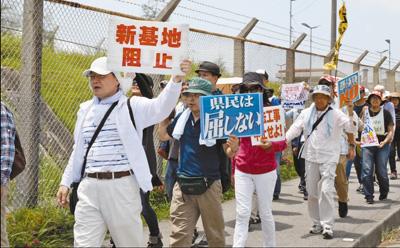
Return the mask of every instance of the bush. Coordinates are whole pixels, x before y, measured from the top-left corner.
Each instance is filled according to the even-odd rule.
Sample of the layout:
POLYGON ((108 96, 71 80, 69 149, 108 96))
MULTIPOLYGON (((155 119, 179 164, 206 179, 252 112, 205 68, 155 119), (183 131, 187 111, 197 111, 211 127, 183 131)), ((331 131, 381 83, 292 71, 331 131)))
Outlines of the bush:
POLYGON ((73 246, 73 231, 74 218, 69 212, 69 210, 59 208, 52 206, 46 206, 48 207, 28 208, 21 208, 7 215, 7 221, 8 225, 7 227, 10 246, 15 247, 58 247, 73 246))

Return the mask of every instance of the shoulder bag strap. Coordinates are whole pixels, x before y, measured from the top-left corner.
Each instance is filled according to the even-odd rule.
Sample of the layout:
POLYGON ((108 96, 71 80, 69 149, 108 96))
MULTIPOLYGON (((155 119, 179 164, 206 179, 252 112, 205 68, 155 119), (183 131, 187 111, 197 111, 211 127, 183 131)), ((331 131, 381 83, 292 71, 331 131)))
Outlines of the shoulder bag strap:
POLYGON ((135 129, 136 129, 135 120, 133 114, 132 108, 130 104, 130 102, 131 98, 128 98, 127 102, 130 118, 132 123, 135 129))
POLYGON ((305 144, 310 136, 311 136, 312 133, 316 128, 322 120, 325 115, 331 110, 333 109, 329 106, 327 111, 322 114, 316 121, 313 125, 312 128, 312 129, 309 135, 308 135, 301 148, 298 155, 298 158, 301 158, 301 155, 304 148, 305 144))
POLYGON ((84 160, 81 171, 81 178, 83 177, 85 170, 87 159, 88 153, 90 149, 98 135, 105 123, 108 117, 111 113, 118 103, 118 101, 117 101, 113 103, 107 111, 99 124, 88 145, 84 158, 84 160))

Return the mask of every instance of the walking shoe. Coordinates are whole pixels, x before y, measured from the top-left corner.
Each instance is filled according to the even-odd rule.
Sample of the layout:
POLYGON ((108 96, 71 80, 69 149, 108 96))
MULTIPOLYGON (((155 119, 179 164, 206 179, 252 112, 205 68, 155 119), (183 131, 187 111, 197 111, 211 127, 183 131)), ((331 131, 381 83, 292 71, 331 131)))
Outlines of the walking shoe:
POLYGON ((380 194, 379 199, 381 201, 388 199, 387 198, 387 194, 380 194))
POLYGON ((161 239, 162 237, 161 233, 157 236, 149 236, 149 240, 147 244, 147 247, 150 248, 159 248, 163 247, 163 244, 161 239))
POLYGON ((193 234, 192 240, 192 244, 194 244, 195 243, 197 238, 199 235, 198 230, 197 232, 197 228, 195 228, 193 234))
POLYGON ((323 229, 321 225, 314 224, 311 228, 309 232, 312 234, 318 234, 322 233, 323 229))
POLYGON ((366 201, 368 204, 373 204, 374 202, 373 198, 367 198, 366 201))
POLYGON ((338 204, 339 202, 339 210, 338 208, 339 215, 341 218, 345 218, 347 216, 348 212, 348 207, 347 202, 340 202, 339 200, 338 204))
POLYGON ((273 195, 273 200, 276 201, 274 200, 279 200, 279 195, 273 195))
POLYGON ((303 200, 308 200, 308 193, 306 189, 305 189, 303 193, 304 193, 303 200))
POLYGON ((397 178, 397 172, 392 172, 390 178, 392 180, 398 179, 397 178))
POLYGON ((333 237, 333 232, 331 228, 329 227, 324 227, 322 234, 324 239, 332 239, 333 237))
POLYGON ((363 186, 364 185, 360 184, 356 191, 360 193, 364 192, 363 191, 363 186))
POLYGON ((249 225, 253 224, 257 224, 261 223, 261 220, 258 214, 255 218, 250 217, 249 221, 249 225))

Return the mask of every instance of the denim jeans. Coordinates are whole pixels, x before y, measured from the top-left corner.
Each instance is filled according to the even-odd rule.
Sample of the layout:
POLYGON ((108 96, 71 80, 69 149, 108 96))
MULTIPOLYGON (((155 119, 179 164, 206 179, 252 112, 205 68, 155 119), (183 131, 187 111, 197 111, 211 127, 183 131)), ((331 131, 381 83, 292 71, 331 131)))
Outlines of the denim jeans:
POLYGON ((351 171, 351 167, 353 164, 354 160, 349 160, 351 159, 347 160, 346 167, 346 175, 348 181, 350 176, 351 171))
POLYGON ((377 147, 366 147, 362 148, 362 156, 363 160, 362 167, 362 173, 361 177, 364 188, 365 199, 373 199, 374 189, 373 175, 375 171, 377 176, 379 187, 380 195, 385 196, 389 193, 389 180, 387 172, 387 165, 389 153, 389 144, 387 144, 380 149, 377 147))
POLYGON ((167 163, 167 166, 165 178, 165 187, 168 201, 171 201, 172 197, 172 194, 174 186, 177 180, 177 175, 178 161, 173 160, 169 159, 167 163))
POLYGON ((390 168, 392 173, 397 173, 396 166, 396 158, 395 160, 396 154, 396 149, 398 158, 400 158, 400 128, 398 127, 396 127, 395 134, 394 138, 390 146, 390 151, 389 160, 390 168))
POLYGON ((156 213, 155 212, 151 206, 149 201, 150 191, 146 193, 145 193, 141 190, 140 189, 140 193, 142 205, 142 213, 141 213, 145 220, 147 224, 149 229, 150 235, 155 237, 159 235, 160 233, 157 217, 156 213))
POLYGON ((281 187, 280 170, 280 164, 282 156, 282 152, 276 152, 275 155, 275 160, 277 164, 276 172, 277 174, 277 178, 275 186, 273 195, 275 196, 279 196, 281 192, 281 187))

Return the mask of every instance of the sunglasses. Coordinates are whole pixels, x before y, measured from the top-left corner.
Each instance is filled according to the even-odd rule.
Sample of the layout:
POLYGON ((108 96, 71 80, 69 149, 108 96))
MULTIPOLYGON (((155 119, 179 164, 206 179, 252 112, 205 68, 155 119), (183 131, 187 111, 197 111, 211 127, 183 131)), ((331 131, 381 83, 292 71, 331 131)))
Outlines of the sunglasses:
POLYGON ((253 93, 262 91, 262 87, 258 85, 254 85, 250 86, 249 86, 244 85, 240 86, 240 92, 243 93, 253 93))

